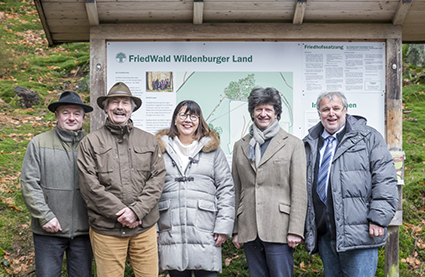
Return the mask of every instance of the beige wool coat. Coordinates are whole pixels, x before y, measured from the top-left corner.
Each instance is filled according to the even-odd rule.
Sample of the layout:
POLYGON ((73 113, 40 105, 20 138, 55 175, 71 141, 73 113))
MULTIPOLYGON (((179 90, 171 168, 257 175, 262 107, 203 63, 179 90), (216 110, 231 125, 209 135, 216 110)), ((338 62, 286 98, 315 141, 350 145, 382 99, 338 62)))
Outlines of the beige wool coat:
POLYGON ((247 135, 235 143, 233 154, 232 171, 235 187, 236 220, 234 226, 233 233, 238 235, 239 244, 255 240, 257 236, 264 242, 287 243, 287 234, 297 235, 303 238, 307 203, 306 180, 306 159, 304 146, 301 140, 281 129, 279 133, 271 140, 257 169, 254 162, 248 160, 248 152, 251 135, 247 135))

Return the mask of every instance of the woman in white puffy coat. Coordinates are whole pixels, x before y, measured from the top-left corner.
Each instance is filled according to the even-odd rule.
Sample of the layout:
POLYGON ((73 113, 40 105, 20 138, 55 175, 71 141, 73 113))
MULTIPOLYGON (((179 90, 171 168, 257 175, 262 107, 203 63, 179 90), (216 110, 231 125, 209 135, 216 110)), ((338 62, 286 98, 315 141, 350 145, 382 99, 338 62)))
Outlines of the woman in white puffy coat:
POLYGON ((171 277, 191 276, 193 271, 196 277, 214 277, 222 270, 221 245, 231 236, 234 219, 234 187, 228 163, 223 151, 219 147, 220 141, 216 132, 210 129, 204 119, 199 105, 193 101, 187 100, 179 103, 174 111, 170 129, 160 131, 156 135, 163 153, 167 172, 162 196, 159 203, 160 219, 158 223, 159 235, 158 239, 160 271, 168 271, 171 277))

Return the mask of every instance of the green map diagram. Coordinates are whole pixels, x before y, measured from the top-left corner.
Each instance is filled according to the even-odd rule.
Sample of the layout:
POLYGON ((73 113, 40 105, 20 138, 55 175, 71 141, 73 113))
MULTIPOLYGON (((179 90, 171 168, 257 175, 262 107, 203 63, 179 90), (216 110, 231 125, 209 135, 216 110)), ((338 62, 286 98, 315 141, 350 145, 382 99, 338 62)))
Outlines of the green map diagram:
POLYGON ((293 114, 292 110, 293 102, 293 72, 174 72, 174 78, 177 91, 177 103, 188 99, 196 101, 201 107, 205 119, 212 129, 216 130, 220 134, 221 146, 226 155, 231 155, 233 150, 234 143, 248 133, 252 122, 251 118, 248 111, 248 103, 247 99, 251 90, 255 87, 274 87, 281 93, 282 103, 282 114, 279 122, 281 127, 292 134, 293 122, 293 114))

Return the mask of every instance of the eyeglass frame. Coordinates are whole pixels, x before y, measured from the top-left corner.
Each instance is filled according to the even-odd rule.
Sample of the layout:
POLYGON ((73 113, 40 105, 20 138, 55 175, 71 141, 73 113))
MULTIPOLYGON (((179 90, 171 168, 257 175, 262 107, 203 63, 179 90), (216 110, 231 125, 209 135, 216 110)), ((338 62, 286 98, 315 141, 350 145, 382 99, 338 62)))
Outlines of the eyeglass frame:
POLYGON ((186 113, 180 113, 176 115, 179 116, 180 120, 184 121, 185 120, 188 118, 191 120, 189 121, 195 122, 199 120, 199 116, 194 114, 186 113))

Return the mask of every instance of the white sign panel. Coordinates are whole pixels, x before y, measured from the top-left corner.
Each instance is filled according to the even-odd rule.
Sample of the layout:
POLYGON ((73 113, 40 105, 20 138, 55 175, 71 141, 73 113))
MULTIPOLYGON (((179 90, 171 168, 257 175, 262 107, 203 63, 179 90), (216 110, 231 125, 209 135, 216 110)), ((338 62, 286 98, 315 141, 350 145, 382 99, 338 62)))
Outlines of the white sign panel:
POLYGON ((343 42, 206 42, 107 42, 107 85, 108 89, 116 82, 121 81, 127 84, 134 95, 140 97, 143 102, 142 108, 133 114, 132 118, 136 126, 154 134, 160 129, 169 128, 173 110, 178 102, 188 99, 196 101, 201 107, 208 124, 220 134, 222 149, 230 156, 235 142, 248 132, 251 120, 247 110, 247 98, 252 87, 274 87, 281 93, 283 108, 280 124, 287 131, 301 138, 305 136, 309 128, 319 121, 315 106, 317 96, 324 91, 341 91, 345 93, 350 103, 348 113, 365 116, 370 124, 384 134, 385 66, 385 43, 343 42))

